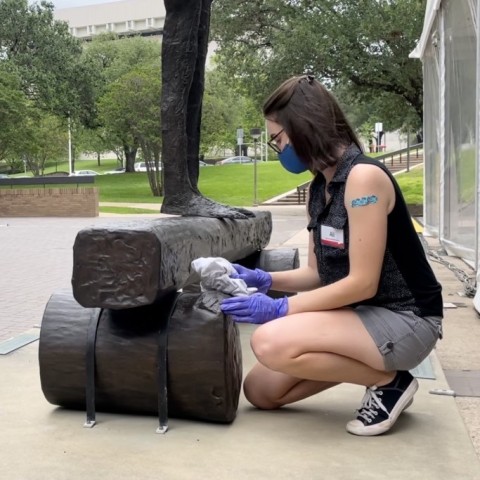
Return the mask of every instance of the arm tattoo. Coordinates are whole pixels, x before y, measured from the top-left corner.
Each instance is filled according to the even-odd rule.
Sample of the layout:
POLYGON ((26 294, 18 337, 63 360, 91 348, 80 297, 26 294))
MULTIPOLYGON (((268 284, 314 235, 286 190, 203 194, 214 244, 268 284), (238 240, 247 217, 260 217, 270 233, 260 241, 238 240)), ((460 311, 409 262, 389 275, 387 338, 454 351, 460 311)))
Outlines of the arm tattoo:
POLYGON ((353 207, 357 207, 364 206, 377 203, 378 199, 379 198, 375 195, 369 195, 371 196, 366 196, 358 198, 352 200, 351 205, 353 207))

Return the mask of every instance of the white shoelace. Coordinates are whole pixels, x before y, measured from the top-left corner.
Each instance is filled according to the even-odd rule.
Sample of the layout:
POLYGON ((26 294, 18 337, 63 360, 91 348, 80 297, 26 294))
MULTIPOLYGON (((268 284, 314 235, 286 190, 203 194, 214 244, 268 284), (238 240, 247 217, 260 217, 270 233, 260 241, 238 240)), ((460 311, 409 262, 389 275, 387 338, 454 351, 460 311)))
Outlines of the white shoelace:
POLYGON ((373 386, 374 387, 367 387, 366 392, 362 400, 362 404, 361 408, 357 411, 358 417, 362 418, 370 424, 375 418, 378 414, 378 409, 382 410, 387 414, 387 418, 389 417, 389 413, 383 404, 380 397, 383 393, 381 390, 376 393, 377 387, 373 386))

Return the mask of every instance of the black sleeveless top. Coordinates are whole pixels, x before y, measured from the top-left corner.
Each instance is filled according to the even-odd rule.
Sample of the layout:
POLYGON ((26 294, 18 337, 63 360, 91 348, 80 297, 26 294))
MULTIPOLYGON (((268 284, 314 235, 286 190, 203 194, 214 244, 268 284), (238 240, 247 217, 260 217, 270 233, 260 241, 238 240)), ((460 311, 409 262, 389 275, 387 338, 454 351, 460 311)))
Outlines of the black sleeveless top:
POLYGON ((395 206, 388 216, 387 241, 378 290, 374 297, 349 306, 366 305, 380 306, 395 311, 411 311, 419 316, 443 316, 443 304, 441 288, 427 260, 424 248, 414 227, 401 191, 393 175, 382 163, 363 155, 356 145, 352 145, 345 153, 338 165, 333 178, 328 186, 328 191, 331 197, 329 203, 325 205, 325 177, 321 174, 317 174, 310 187, 310 196, 308 208, 311 219, 307 229, 313 232, 314 245, 318 271, 323 285, 328 285, 346 277, 349 272, 349 229, 347 212, 344 203, 345 186, 347 178, 352 168, 358 164, 370 164, 382 169, 392 181, 395 191, 395 206), (343 230, 344 247, 323 245, 321 241, 321 225, 343 230))

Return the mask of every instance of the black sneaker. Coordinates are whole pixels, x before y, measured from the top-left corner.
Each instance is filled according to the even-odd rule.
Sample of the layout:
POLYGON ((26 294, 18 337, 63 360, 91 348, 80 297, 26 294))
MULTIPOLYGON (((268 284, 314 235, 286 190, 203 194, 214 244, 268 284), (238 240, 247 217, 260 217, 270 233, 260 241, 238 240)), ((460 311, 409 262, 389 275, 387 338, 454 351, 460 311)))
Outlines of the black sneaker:
POLYGON ((389 430, 394 424, 401 413, 412 403, 414 395, 418 388, 418 381, 407 371, 399 371, 393 381, 386 385, 379 387, 375 386, 371 387, 367 387, 365 395, 363 399, 361 408, 357 411, 357 415, 356 419, 349 422, 346 427, 348 432, 356 435, 367 436, 372 436, 381 434, 389 430))

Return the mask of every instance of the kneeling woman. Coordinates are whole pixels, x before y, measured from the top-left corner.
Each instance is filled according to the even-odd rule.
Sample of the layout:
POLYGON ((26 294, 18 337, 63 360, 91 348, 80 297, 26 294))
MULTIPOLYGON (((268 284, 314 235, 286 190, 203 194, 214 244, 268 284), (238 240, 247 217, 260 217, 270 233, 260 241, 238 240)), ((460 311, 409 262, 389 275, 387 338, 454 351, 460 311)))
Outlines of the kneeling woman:
POLYGON ((412 402, 419 382, 408 372, 428 356, 440 336, 443 311, 441 289, 428 262, 397 183, 384 165, 363 155, 360 143, 334 97, 310 75, 288 79, 270 96, 264 107, 270 139, 269 145, 276 151, 283 166, 294 174, 309 170, 314 174, 309 193, 308 208, 309 252, 307 265, 295 270, 270 273, 236 266, 238 276, 260 292, 251 296, 230 298, 223 301, 221 309, 236 321, 262 324, 253 334, 251 344, 258 362, 248 374, 244 383, 244 394, 252 404, 263 409, 274 409, 305 398, 344 382, 366 386, 366 394, 355 418, 346 425, 347 431, 357 435, 376 435, 389 431, 403 410, 412 402), (289 298, 273 299, 265 294, 269 289, 300 293, 289 298))

